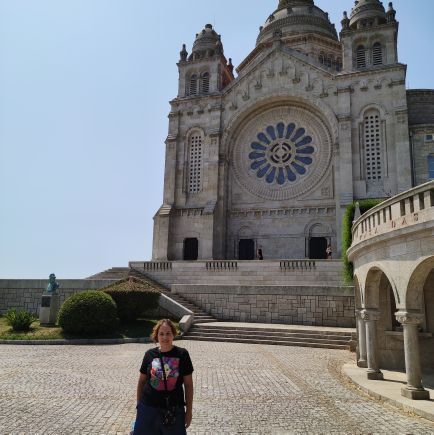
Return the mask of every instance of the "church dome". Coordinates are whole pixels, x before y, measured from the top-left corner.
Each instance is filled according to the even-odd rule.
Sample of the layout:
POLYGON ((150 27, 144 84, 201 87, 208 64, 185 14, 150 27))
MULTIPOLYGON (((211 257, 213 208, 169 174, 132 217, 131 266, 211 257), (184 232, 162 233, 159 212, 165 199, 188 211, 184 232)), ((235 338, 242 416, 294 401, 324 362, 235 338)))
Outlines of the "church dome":
POLYGON ((216 33, 211 24, 206 24, 204 28, 200 33, 196 34, 196 38, 192 50, 192 54, 205 55, 213 55, 216 53, 222 53, 223 50, 220 36, 216 33))
POLYGON ((330 38, 337 41, 338 39, 336 30, 334 25, 330 22, 328 14, 316 6, 313 0, 280 0, 276 11, 271 14, 266 21, 263 27, 260 28, 260 33, 257 39, 257 45, 272 39, 275 32, 279 32, 283 37, 301 34, 314 33, 330 38))
POLYGON ((378 0, 356 0, 350 16, 350 28, 356 28, 358 22, 362 22, 364 20, 375 20, 378 24, 382 24, 386 22, 386 13, 383 4, 378 0))

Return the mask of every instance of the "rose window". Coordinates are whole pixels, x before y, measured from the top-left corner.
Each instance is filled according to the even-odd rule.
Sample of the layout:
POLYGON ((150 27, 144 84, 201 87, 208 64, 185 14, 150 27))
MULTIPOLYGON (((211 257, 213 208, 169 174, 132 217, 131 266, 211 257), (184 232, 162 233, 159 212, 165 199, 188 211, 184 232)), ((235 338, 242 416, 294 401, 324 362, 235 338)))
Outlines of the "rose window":
POLYGON ((250 146, 251 150, 249 157, 251 161, 250 169, 256 172, 256 176, 261 179, 264 178, 268 184, 276 183, 280 185, 294 182, 301 176, 305 175, 313 161, 315 149, 312 145, 312 136, 306 135, 306 131, 303 127, 298 127, 293 123, 285 125, 282 121, 275 126, 268 126, 264 131, 257 134, 257 141, 252 142, 250 146))

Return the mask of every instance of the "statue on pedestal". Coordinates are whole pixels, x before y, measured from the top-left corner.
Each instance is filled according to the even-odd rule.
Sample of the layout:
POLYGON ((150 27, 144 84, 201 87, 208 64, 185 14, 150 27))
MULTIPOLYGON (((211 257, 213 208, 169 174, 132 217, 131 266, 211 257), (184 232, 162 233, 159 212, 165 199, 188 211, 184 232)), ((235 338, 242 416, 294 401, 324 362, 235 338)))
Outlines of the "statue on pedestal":
POLYGON ((42 294, 41 303, 39 314, 40 325, 54 325, 57 319, 57 315, 60 307, 60 297, 58 291, 57 291, 60 286, 56 281, 56 277, 54 273, 49 275, 49 282, 46 288, 44 293, 42 294))

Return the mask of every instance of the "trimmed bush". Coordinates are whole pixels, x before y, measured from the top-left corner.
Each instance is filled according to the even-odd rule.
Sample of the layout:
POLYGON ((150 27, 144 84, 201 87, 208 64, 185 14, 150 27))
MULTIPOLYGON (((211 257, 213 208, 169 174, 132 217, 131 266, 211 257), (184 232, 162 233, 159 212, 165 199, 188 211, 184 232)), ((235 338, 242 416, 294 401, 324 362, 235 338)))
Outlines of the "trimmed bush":
POLYGON ((11 326, 14 331, 29 331, 32 323, 38 319, 32 314, 24 310, 11 309, 6 312, 5 316, 7 323, 11 326))
POLYGON ((116 303, 118 311, 118 315, 122 323, 129 323, 134 321, 143 313, 147 310, 151 310, 157 308, 160 295, 159 291, 155 289, 148 283, 137 278, 131 277, 106 287, 102 290, 111 296, 116 303))
POLYGON ((118 325, 117 310, 116 304, 109 295, 99 291, 89 290, 84 292, 78 293, 73 295, 66 300, 59 311, 58 322, 65 332, 71 334, 86 335, 108 333, 115 331, 118 325))
MULTIPOLYGON (((343 217, 342 226, 342 251, 344 267, 344 281, 348 284, 352 284, 353 280, 353 265, 349 260, 347 256, 347 251, 350 247, 352 243, 352 226, 356 207, 355 203, 348 205, 343 217)), ((358 201, 361 214, 362 214, 384 201, 385 200, 379 199, 369 199, 358 201)))

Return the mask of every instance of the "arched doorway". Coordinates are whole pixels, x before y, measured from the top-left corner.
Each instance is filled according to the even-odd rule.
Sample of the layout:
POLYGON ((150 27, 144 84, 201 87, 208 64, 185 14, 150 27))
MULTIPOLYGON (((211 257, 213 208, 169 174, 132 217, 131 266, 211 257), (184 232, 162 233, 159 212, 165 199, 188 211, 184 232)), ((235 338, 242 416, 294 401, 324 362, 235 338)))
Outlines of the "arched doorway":
POLYGON ((310 237, 309 242, 309 258, 312 259, 326 259, 326 251, 328 243, 327 238, 323 237, 310 237))
POLYGON ((196 238, 187 238, 184 240, 183 259, 187 261, 196 261, 198 258, 198 239, 196 238))
POLYGON ((255 244, 253 239, 240 239, 239 242, 238 253, 239 251, 239 260, 254 260, 255 256, 255 244))
POLYGON ((331 228, 326 224, 313 221, 307 224, 305 228, 306 246, 306 257, 310 259, 327 259, 326 249, 328 244, 331 244, 331 237, 332 233, 331 228))

